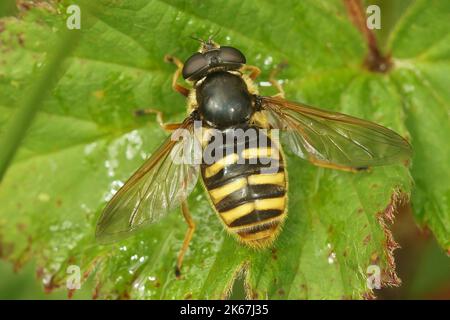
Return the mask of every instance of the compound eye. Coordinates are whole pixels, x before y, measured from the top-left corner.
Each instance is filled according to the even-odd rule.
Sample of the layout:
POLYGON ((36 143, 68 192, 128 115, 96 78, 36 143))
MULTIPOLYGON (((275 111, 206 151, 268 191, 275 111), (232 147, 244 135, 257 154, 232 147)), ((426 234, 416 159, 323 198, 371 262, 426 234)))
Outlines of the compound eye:
POLYGON ((222 46, 219 50, 219 56, 222 61, 226 63, 240 64, 244 64, 246 63, 246 59, 242 52, 235 48, 226 46, 222 46))
POLYGON ((184 79, 187 79, 191 77, 200 71, 208 66, 208 62, 206 58, 200 53, 196 53, 190 57, 185 63, 183 68, 182 73, 184 79))

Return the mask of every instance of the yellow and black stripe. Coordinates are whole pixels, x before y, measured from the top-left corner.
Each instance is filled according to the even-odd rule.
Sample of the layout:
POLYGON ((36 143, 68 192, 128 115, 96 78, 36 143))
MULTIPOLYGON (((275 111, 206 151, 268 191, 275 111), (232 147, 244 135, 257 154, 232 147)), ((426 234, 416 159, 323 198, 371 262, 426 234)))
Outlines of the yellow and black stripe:
MULTIPOLYGON (((237 235, 242 242, 253 247, 263 247, 269 245, 275 238, 286 216, 286 204, 287 200, 286 191, 287 185, 283 158, 278 146, 257 127, 251 126, 243 129, 251 129, 260 132, 253 140, 249 138, 244 141, 237 141, 227 144, 223 143, 223 157, 211 164, 203 163, 201 172, 205 187, 215 208, 228 230, 237 235), (260 139, 264 139, 266 143, 262 144, 260 139)), ((213 142, 214 138, 207 137, 203 144, 204 149, 213 142)), ((221 131, 224 141, 227 135, 232 128, 221 131)))

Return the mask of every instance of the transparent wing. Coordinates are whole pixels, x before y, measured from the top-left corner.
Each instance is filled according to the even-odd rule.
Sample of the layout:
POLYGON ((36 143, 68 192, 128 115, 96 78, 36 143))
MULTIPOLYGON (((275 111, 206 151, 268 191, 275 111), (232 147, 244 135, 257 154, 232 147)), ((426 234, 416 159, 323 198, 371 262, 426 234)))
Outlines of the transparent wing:
POLYGON ((396 163, 410 158, 412 152, 410 144, 398 134, 391 130, 371 122, 338 113, 318 109, 301 104, 293 103, 277 97, 262 97, 261 104, 267 116, 272 127, 285 131, 283 139, 293 152, 300 157, 308 160, 315 164, 338 169, 359 169, 369 167, 396 163))
POLYGON ((97 224, 96 235, 97 239, 106 241, 118 239, 128 235, 128 233, 148 224, 154 223, 173 209, 179 206, 187 197, 193 189, 197 181, 200 167, 192 161, 192 155, 195 151, 197 141, 192 132, 192 122, 188 119, 183 124, 181 129, 185 129, 188 134, 183 135, 183 139, 175 141, 169 136, 159 148, 129 179, 107 204, 97 224))

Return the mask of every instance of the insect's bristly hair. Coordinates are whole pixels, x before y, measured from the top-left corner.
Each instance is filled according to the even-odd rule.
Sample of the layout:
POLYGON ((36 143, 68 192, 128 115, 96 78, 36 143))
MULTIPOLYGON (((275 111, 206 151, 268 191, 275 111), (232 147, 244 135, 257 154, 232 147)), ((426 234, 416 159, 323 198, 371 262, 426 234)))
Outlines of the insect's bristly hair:
POLYGON ((212 43, 214 42, 213 39, 220 33, 221 29, 220 27, 218 30, 208 37, 208 42, 212 43))
POLYGON ((194 40, 199 42, 203 45, 205 42, 204 40, 200 38, 193 35, 190 35, 189 37, 194 40))
MULTIPOLYGON (((193 35, 190 35, 192 36, 188 36, 192 39, 199 42, 200 43, 200 47, 198 51, 198 52, 203 53, 207 51, 208 51, 207 48, 208 44, 207 41, 204 40, 200 38, 193 35)), ((209 40, 208 41, 209 43, 209 40)))

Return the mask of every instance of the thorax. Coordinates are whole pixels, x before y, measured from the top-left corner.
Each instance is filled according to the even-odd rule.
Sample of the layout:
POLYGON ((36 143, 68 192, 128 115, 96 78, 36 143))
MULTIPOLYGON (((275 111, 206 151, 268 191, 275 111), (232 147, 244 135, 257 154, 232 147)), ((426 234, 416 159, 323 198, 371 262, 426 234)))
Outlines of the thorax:
POLYGON ((253 100, 253 96, 249 91, 246 82, 241 76, 227 72, 219 71, 208 75, 196 86, 195 91, 199 114, 202 118, 209 126, 217 128, 224 128, 242 125, 249 122, 254 112, 253 100))

